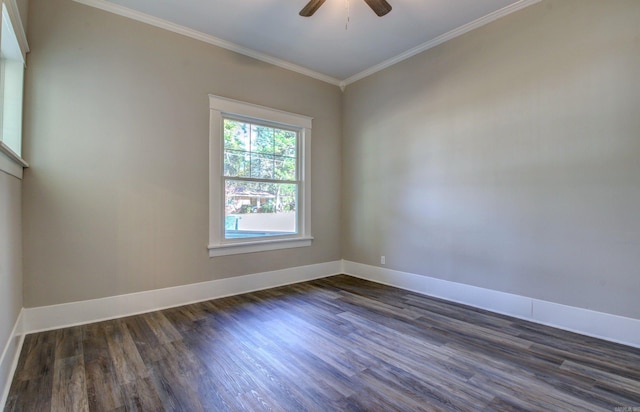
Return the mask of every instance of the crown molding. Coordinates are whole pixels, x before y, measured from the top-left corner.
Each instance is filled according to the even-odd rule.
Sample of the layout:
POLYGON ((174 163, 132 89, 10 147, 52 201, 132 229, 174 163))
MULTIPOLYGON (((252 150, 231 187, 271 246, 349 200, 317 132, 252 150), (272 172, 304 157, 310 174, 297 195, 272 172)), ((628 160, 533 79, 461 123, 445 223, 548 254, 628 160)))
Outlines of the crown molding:
POLYGON ((435 47, 445 42, 492 22, 500 18, 540 2, 541 0, 521 0, 473 21, 450 31, 433 39, 406 51, 396 56, 382 62, 356 74, 342 81, 339 86, 344 89, 346 86, 409 58, 424 51, 435 47))
POLYGON ((73 0, 76 2, 160 28, 229 50, 288 70, 338 86, 344 91, 346 86, 418 54, 494 21, 500 18, 540 2, 543 0, 521 0, 457 28, 395 56, 345 79, 341 80, 286 61, 219 38, 205 33, 182 26, 129 8, 112 3, 106 0, 73 0))
POLYGON ((338 86, 340 85, 340 80, 335 78, 292 63, 239 45, 202 32, 185 27, 150 15, 103 0, 74 0, 75 2, 102 10, 163 29, 188 37, 213 45, 289 70, 319 80, 338 86))

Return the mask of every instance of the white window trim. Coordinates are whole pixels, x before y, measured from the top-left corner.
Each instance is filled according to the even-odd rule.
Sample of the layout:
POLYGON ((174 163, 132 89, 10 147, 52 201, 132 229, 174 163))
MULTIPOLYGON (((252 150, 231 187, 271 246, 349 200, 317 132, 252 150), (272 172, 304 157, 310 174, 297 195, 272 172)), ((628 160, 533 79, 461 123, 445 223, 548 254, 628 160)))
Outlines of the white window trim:
MULTIPOLYGON (((2 0, 0 4, 4 5, 1 11, 10 22, 18 43, 22 57, 24 63, 26 60, 26 54, 30 51, 26 37, 25 31, 19 13, 17 5, 14 0, 2 0)), ((23 169, 30 166, 20 155, 16 153, 2 141, 2 137, 0 135, 0 170, 16 177, 22 180, 23 174, 23 169)), ((0 18, 0 28, 2 23, 0 18)))
POLYGON ((307 116, 282 111, 209 94, 210 111, 209 170, 209 246, 209 257, 310 246, 312 242, 311 229, 310 163, 311 152, 310 147, 312 118, 307 116), (264 239, 253 238, 248 240, 230 240, 224 238, 224 200, 222 194, 222 167, 223 119, 224 115, 233 116, 239 116, 292 127, 300 130, 300 171, 298 232, 295 236, 264 239))
POLYGON ((18 155, 10 148, 2 142, 0 140, 0 170, 11 175, 20 179, 22 179, 23 175, 23 168, 29 167, 28 163, 18 155))

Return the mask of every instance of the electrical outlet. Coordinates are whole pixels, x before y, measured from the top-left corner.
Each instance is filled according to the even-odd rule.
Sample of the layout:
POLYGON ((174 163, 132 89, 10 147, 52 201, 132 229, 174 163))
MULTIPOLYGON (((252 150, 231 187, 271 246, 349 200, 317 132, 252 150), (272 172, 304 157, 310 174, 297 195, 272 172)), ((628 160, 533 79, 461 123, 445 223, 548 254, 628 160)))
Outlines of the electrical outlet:
POLYGON ((380 263, 383 265, 386 264, 386 259, 384 255, 382 255, 380 259, 380 263))

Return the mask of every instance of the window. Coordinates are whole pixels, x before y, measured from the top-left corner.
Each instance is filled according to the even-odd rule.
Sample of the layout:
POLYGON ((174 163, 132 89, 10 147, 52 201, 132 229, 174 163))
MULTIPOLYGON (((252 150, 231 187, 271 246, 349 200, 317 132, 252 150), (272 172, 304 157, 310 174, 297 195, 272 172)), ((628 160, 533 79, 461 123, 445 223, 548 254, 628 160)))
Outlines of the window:
POLYGON ((28 50, 26 39, 15 1, 16 0, 3 0, 0 36, 0 131, 0 163, 3 169, 13 174, 17 174, 21 177, 22 167, 28 166, 21 157, 22 145, 22 115, 25 57, 28 50), (6 163, 7 158, 15 164, 6 163), (15 172, 16 163, 20 173, 15 172))
POLYGON ((311 245, 310 220, 309 156, 312 118, 215 96, 210 96, 210 241, 209 248, 210 256, 216 256, 306 246, 311 245))
POLYGON ((297 196, 299 184, 297 163, 298 131, 285 129, 280 126, 270 126, 253 121, 223 116, 224 154, 223 153, 225 222, 224 238, 229 239, 288 235, 297 234, 297 196))

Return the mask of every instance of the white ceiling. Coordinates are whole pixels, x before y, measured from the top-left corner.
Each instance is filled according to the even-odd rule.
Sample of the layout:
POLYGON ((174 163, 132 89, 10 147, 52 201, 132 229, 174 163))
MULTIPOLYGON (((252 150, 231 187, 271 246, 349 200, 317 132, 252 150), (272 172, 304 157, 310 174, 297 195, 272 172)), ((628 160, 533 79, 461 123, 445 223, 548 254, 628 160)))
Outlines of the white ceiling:
POLYGON ((339 85, 343 86, 408 57, 540 0, 388 0, 394 9, 384 17, 377 17, 363 0, 329 0, 310 18, 300 17, 298 13, 308 0, 75 0, 83 3, 187 35, 339 85))

